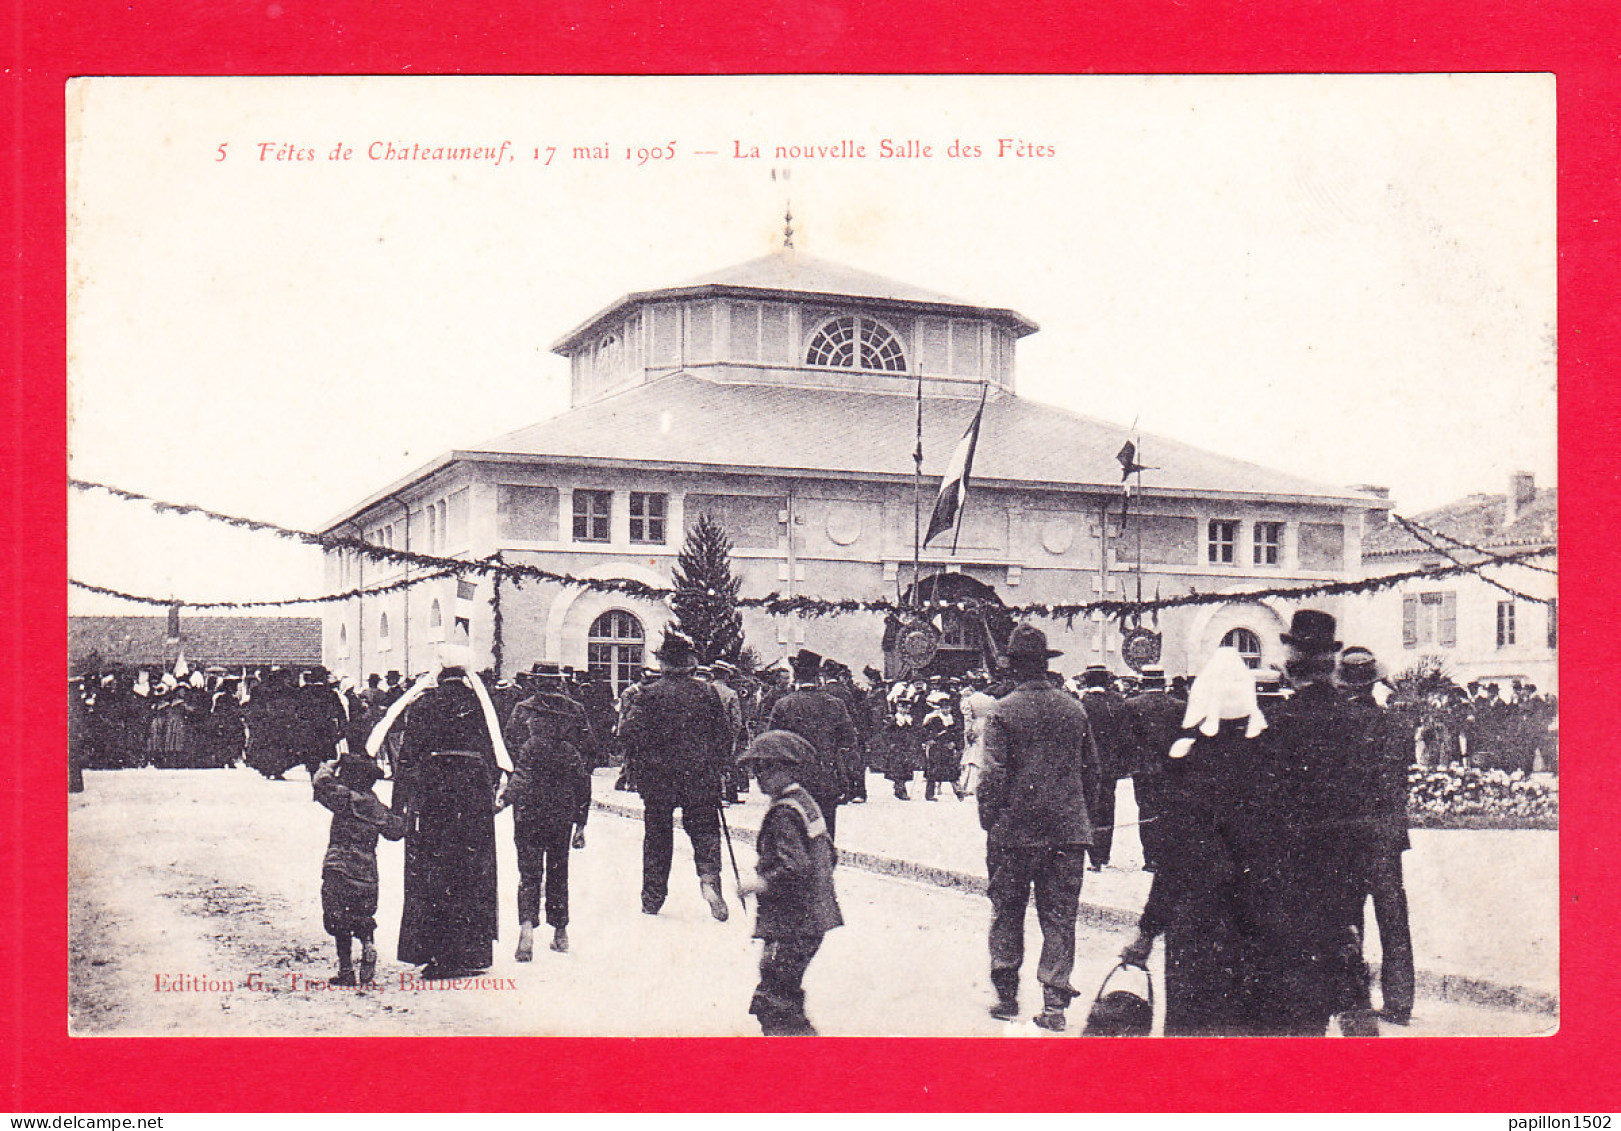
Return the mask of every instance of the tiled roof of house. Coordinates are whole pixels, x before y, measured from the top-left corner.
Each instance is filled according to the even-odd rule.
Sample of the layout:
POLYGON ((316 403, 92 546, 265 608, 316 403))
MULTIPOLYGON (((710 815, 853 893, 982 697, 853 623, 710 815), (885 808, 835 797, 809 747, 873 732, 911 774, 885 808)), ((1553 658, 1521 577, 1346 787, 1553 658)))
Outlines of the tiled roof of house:
MULTIPOLYGON (((916 404, 911 395, 764 384, 723 383, 676 374, 575 409, 470 450, 452 453, 451 458, 474 458, 489 453, 624 463, 846 473, 864 476, 911 476, 916 404)), ((988 402, 972 473, 975 481, 1119 487, 1121 471, 1115 455, 1130 435, 1127 428, 994 390, 988 402)), ((1376 502, 1371 498, 1171 440, 1143 434, 1138 458, 1155 469, 1144 474, 1145 492, 1284 496, 1376 502)), ((940 476, 975 411, 976 399, 931 397, 924 403, 924 474, 940 476)))
MULTIPOLYGON (((1473 494, 1439 508, 1411 517, 1418 523, 1470 545, 1498 549, 1555 543, 1558 535, 1557 488, 1540 488, 1528 504, 1519 509, 1513 522, 1505 525, 1508 499, 1505 494, 1473 494)), ((1363 543, 1364 556, 1434 553, 1422 541, 1395 522, 1369 529, 1363 543)))
POLYGON ((180 642, 167 642, 168 618, 133 616, 69 616, 68 621, 69 662, 74 671, 93 657, 103 664, 172 664, 182 652, 191 667, 261 665, 312 666, 321 663, 322 629, 319 617, 265 617, 188 616, 183 613, 180 619, 180 642))
POLYGON ((938 307, 942 313, 972 313, 1009 323, 1020 336, 1038 330, 1037 324, 1014 310, 984 306, 789 249, 780 249, 765 256, 704 274, 672 287, 634 292, 623 296, 564 335, 551 348, 563 354, 595 325, 629 306, 649 300, 708 295, 753 298, 827 297, 853 298, 908 307, 938 307))

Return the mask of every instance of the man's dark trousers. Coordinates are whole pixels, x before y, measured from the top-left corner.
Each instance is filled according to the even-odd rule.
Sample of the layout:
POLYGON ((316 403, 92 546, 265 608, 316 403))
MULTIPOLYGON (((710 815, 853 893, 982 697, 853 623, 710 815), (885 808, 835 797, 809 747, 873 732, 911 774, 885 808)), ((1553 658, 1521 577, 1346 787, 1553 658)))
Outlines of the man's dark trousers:
POLYGON ((1376 852, 1370 860, 1370 887, 1381 950, 1380 972, 1383 1012, 1388 1016, 1404 1019, 1411 1015, 1415 990, 1414 958, 1403 879, 1402 854, 1398 852, 1376 852))
POLYGON ((697 874, 701 877, 719 877, 721 873, 721 844, 718 806, 711 805, 682 805, 677 802, 649 800, 644 805, 643 875, 642 896, 644 906, 661 907, 667 895, 669 878, 673 857, 674 831, 674 810, 682 808, 682 822, 692 846, 697 874))
POLYGON ((1001 971, 1016 976, 1023 962, 1026 911, 1033 886, 1043 942, 1036 973, 1043 986, 1074 994, 1070 979, 1074 964, 1076 921, 1079 897, 1085 873, 1086 851, 1085 845, 1035 846, 990 846, 988 850, 989 895, 993 905, 993 919, 989 939, 993 984, 1001 971))
POLYGON ((1100 779, 1097 804, 1091 818, 1093 840, 1087 851, 1094 866, 1100 868, 1110 862, 1114 829, 1117 787, 1117 779, 1106 777, 1100 779))

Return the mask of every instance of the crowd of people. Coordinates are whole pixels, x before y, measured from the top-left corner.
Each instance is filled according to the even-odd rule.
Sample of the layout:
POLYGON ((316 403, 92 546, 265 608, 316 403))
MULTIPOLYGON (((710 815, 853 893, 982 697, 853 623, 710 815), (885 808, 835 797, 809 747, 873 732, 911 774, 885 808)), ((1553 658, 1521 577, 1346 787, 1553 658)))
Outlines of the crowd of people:
POLYGON ((842 923, 832 882, 839 807, 866 802, 868 773, 882 774, 899 801, 922 774, 925 800, 976 797, 987 839, 992 1015, 1016 1018, 1026 908, 1033 893, 1044 939, 1036 973, 1044 994, 1035 1024, 1061 1031, 1072 999, 1076 912, 1085 872, 1110 866, 1118 788, 1131 783, 1150 895, 1122 962, 1140 966, 1164 938, 1167 1035, 1322 1035, 1335 1016, 1346 1033, 1368 1035, 1411 1018, 1414 972, 1401 863, 1407 844, 1407 768, 1414 760, 1557 770, 1556 703, 1523 686, 1416 692, 1383 672, 1366 648, 1342 649, 1331 615, 1303 609, 1282 638, 1289 654, 1282 681, 1259 680, 1233 648, 1220 648, 1196 676, 1169 679, 1157 666, 1125 678, 1094 664, 1070 679, 1052 670, 1044 634, 1018 625, 995 671, 889 680, 801 649, 786 666, 748 674, 725 660, 701 666, 690 640, 670 630, 641 679, 615 698, 606 680, 541 662, 507 682, 445 666, 413 679, 372 675, 362 690, 337 684, 325 669, 224 672, 117 671, 76 679, 70 702, 70 766, 82 789, 82 768, 250 766, 273 779, 302 764, 333 819, 321 888, 324 924, 338 945, 340 985, 367 981, 375 971, 376 838, 405 838, 404 904, 397 955, 430 979, 474 975, 491 965, 498 913, 494 815, 510 805, 519 865, 517 959, 531 962, 539 923, 552 928, 552 950, 569 949, 569 851, 584 847, 592 769, 618 763, 618 788, 640 792, 644 808, 640 910, 657 916, 669 896, 676 810, 691 844, 700 895, 717 921, 731 915, 721 884, 724 810, 757 780, 769 797, 756 877, 740 886, 760 899, 756 934, 766 942, 753 1010, 766 1034, 811 1033, 801 980, 826 931, 842 923), (1374 1012, 1362 944, 1364 904, 1371 898, 1380 935, 1382 1008, 1374 1012), (394 779, 388 806, 371 792, 383 776, 394 779), (351 955, 353 939, 363 944, 358 975, 351 955))

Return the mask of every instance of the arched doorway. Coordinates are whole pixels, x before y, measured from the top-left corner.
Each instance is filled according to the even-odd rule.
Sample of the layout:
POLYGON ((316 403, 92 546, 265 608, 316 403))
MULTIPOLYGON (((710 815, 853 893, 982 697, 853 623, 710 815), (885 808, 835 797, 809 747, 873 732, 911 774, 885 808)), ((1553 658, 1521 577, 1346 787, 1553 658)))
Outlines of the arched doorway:
MULTIPOLYGON (((977 609, 936 609, 929 618, 940 632, 940 646, 932 662, 918 675, 960 676, 977 669, 993 671, 992 657, 1004 650, 1014 622, 993 586, 962 573, 943 572, 920 578, 915 588, 925 608, 933 602, 977 601, 977 609)), ((899 677, 907 668, 897 652, 903 623, 893 616, 886 619, 883 643, 886 678, 899 677)), ((902 594, 902 604, 913 604, 912 586, 902 594)))
POLYGON ((639 679, 644 663, 645 631, 641 621, 633 614, 620 608, 602 613, 591 623, 587 636, 587 650, 588 672, 591 677, 608 681, 616 697, 625 688, 639 679))

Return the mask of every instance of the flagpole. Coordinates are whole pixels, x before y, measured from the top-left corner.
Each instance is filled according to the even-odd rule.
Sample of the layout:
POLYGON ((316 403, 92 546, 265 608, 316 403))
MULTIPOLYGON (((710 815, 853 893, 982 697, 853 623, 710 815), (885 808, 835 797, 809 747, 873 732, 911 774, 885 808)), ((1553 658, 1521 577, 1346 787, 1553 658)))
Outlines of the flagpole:
POLYGON ((923 379, 919 370, 916 391, 916 443, 914 453, 914 550, 912 600, 913 605, 920 605, 919 579, 920 573, 921 525, 921 474, 923 455, 922 441, 923 379))

